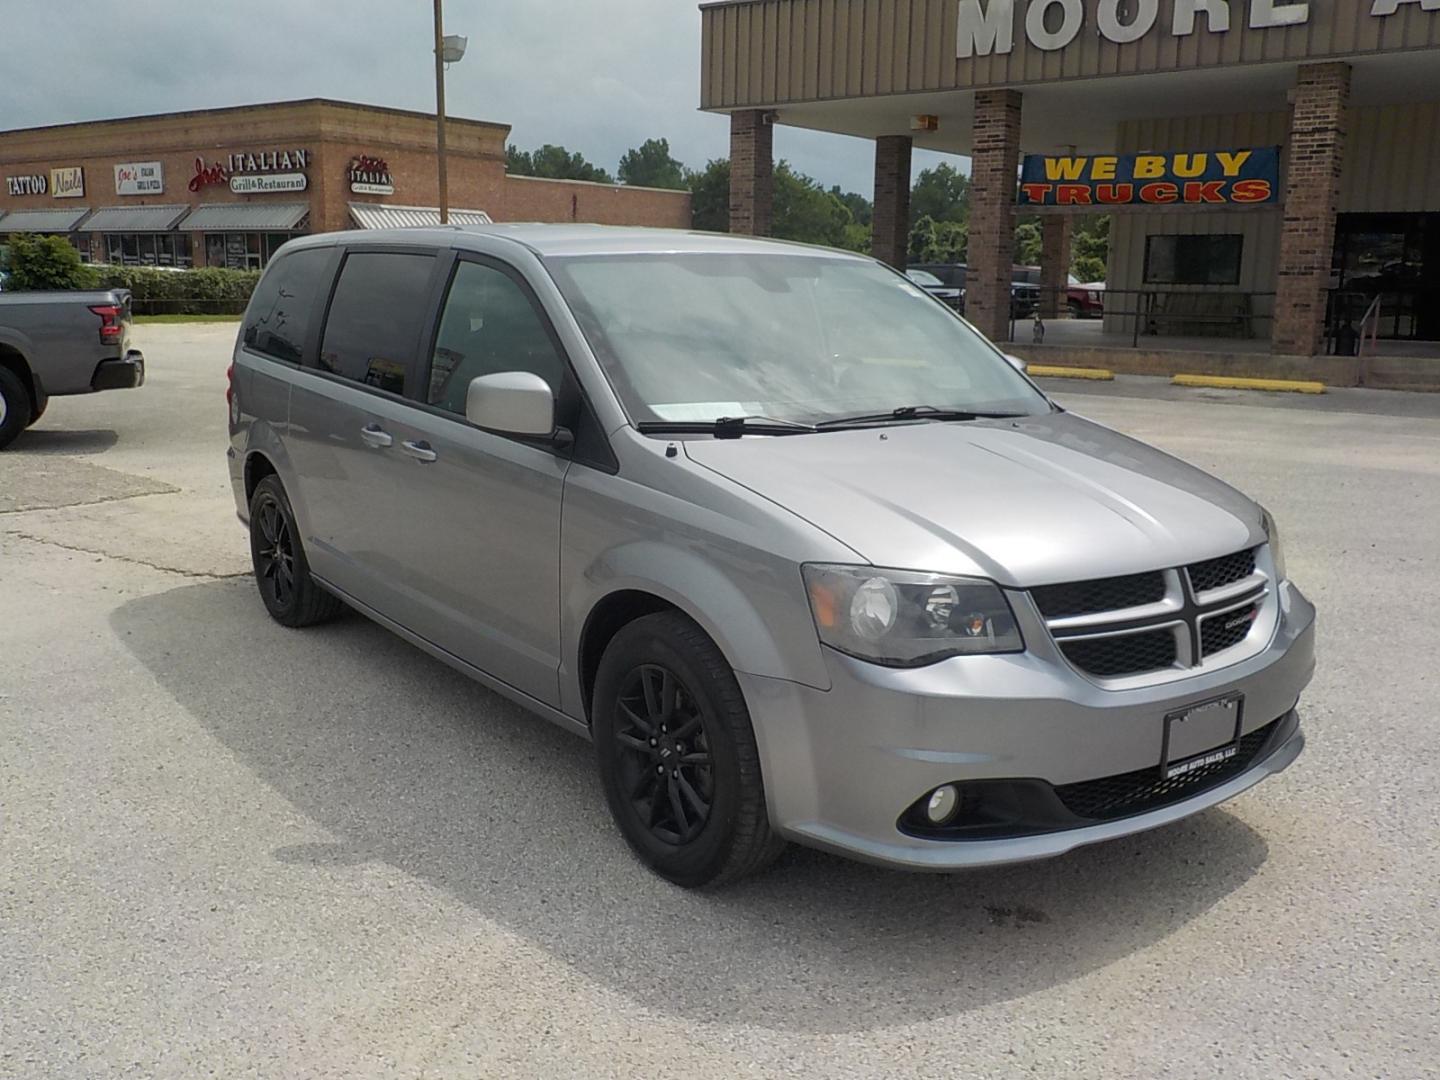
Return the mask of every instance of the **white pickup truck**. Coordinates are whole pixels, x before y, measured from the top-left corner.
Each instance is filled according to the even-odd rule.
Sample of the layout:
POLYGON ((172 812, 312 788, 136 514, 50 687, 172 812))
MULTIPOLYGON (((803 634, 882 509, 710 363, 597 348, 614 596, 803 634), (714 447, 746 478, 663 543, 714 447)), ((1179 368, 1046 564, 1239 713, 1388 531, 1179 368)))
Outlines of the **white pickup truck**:
POLYGON ((144 383, 144 355, 129 345, 132 322, 130 292, 115 290, 0 293, 0 451, 43 415, 50 397, 138 387, 144 383))

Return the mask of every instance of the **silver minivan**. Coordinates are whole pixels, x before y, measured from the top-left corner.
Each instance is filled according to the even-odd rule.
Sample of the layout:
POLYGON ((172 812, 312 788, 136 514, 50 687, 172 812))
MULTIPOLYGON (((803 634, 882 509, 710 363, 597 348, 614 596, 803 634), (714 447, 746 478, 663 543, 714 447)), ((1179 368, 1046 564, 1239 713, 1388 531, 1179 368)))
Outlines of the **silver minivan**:
POLYGON ((609 809, 629 845, 655 871, 684 886, 716 884, 765 867, 788 840, 891 866, 937 871, 1033 859, 1165 824, 1224 801, 1292 763, 1304 745, 1295 707, 1313 672, 1313 607, 1287 579, 1275 523, 1264 509, 1208 474, 1057 407, 1008 359, 920 286, 868 257, 778 242, 643 229, 517 225, 331 234, 290 242, 269 266, 246 313, 230 374, 230 471, 263 603, 280 624, 305 627, 351 607, 501 694, 593 742, 609 809))

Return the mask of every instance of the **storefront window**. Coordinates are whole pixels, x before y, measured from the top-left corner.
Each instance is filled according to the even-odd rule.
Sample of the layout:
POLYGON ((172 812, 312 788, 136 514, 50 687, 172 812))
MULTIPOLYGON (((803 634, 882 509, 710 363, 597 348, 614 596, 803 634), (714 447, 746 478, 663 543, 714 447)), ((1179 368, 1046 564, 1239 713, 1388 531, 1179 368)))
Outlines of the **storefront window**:
POLYGON ((190 236, 183 233, 132 233, 128 234, 105 234, 106 261, 114 265, 137 266, 190 267, 193 263, 190 236))
POLYGON ((205 239, 206 265, 234 269, 260 269, 266 266, 277 250, 297 234, 251 232, 247 233, 207 233, 205 239))
POLYGON ((1243 236, 1236 234, 1198 234, 1194 235, 1152 235, 1147 237, 1143 282, 1147 284, 1206 285, 1238 285, 1240 277, 1243 236))

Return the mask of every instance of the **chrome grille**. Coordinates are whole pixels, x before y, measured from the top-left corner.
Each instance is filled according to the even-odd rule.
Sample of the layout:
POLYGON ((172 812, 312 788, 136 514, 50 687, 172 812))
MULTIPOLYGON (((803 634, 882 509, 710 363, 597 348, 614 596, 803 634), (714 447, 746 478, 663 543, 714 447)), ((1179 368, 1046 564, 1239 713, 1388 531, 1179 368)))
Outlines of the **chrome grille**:
MULTIPOLYGON (((1034 587, 1029 594, 1062 655, 1075 669, 1097 680, 1114 680, 1198 668, 1214 654, 1227 654, 1215 662, 1222 665, 1244 657, 1237 647, 1249 640, 1258 622, 1274 628, 1275 598, 1267 562, 1261 562, 1262 547, 1249 549, 1171 569, 1034 587)), ((1252 642, 1260 648, 1258 633, 1252 642)))

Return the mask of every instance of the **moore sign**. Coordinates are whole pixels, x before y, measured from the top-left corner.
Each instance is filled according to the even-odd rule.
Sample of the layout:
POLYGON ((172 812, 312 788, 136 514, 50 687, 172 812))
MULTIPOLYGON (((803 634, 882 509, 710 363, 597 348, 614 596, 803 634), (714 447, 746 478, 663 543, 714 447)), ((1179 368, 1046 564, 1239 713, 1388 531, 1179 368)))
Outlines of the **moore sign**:
MULTIPOLYGON (((1180 38, 1196 31, 1198 16, 1204 15, 1206 29, 1214 34, 1230 31, 1233 11, 1238 19, 1248 6, 1248 25, 1252 30, 1299 25, 1309 22, 1311 3, 1274 0, 1173 0, 1173 15, 1169 26, 1160 29, 1180 38)), ((957 55, 960 59, 993 54, 1008 54, 1013 50, 1017 9, 1025 0, 959 0, 957 55)), ((1085 21, 1085 0, 1029 0, 1024 9, 1024 34, 1033 47, 1047 51, 1063 50, 1077 38, 1085 21)), ((1099 0, 1096 10, 1096 27, 1102 37, 1118 45, 1135 42, 1158 28, 1160 0, 1099 0)), ((1424 11, 1440 11, 1440 0, 1371 0, 1370 15, 1376 17, 1392 15, 1405 6, 1417 5, 1424 11)))

